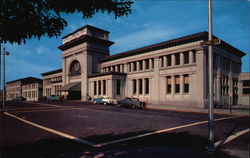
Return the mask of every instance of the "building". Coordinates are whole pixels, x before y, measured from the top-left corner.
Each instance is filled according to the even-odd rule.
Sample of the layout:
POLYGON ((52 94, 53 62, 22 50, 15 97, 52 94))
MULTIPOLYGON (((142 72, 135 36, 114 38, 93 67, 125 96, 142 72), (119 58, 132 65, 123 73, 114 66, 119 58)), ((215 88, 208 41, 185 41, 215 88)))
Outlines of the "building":
MULTIPOLYGON (((194 34, 163 42, 117 54, 109 56, 109 47, 115 43, 109 40, 109 32, 105 30, 87 25, 63 37, 63 43, 58 47, 62 52, 62 72, 60 72, 62 77, 62 86, 59 91, 67 92, 66 94, 72 99, 80 99, 84 101, 88 99, 88 96, 95 97, 107 96, 118 99, 122 99, 126 97, 135 97, 150 104, 155 104, 184 106, 188 106, 204 108, 208 102, 208 50, 200 44, 208 39, 208 32, 203 32, 194 34)), ((214 56, 214 100, 216 105, 233 105, 238 103, 238 96, 237 91, 239 79, 239 75, 241 71, 241 58, 246 54, 222 40, 219 45, 213 46, 214 56)), ((44 81, 44 88, 49 86, 52 83, 44 81)), ((47 80, 45 72, 44 79, 47 80)))
POLYGON ((7 101, 9 101, 17 97, 21 96, 25 98, 26 98, 27 101, 37 101, 40 96, 42 96, 42 80, 34 77, 26 77, 28 78, 24 78, 12 81, 6 83, 6 96, 7 101))
POLYGON ((62 69, 58 69, 56 70, 55 70, 47 72, 41 74, 43 77, 43 96, 49 97, 51 95, 61 95, 61 91, 58 90, 62 87, 62 69))
POLYGON ((250 104, 250 73, 248 72, 244 73, 241 73, 240 75, 239 90, 239 103, 237 104, 244 106, 248 106, 249 108, 250 104))

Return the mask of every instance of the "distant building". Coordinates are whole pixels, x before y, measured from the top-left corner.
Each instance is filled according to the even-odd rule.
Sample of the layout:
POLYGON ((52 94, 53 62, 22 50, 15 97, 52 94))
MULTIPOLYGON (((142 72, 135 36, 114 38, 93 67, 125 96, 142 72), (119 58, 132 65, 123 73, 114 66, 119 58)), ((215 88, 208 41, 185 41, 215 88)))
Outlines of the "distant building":
POLYGON ((250 106, 250 72, 244 72, 246 73, 241 73, 240 75, 239 90, 239 103, 237 104, 245 106, 250 106))
POLYGON ((62 69, 58 69, 56 70, 55 70, 47 72, 41 74, 43 77, 43 96, 45 96, 49 97, 51 95, 61 95, 61 91, 58 90, 62 87, 62 69))
POLYGON ((20 96, 24 97, 28 101, 37 101, 40 96, 42 96, 42 80, 34 77, 26 77, 28 78, 24 78, 12 81, 6 83, 6 95, 8 101, 20 96))
MULTIPOLYGON (((118 99, 122 99, 126 97, 135 97, 150 104, 174 105, 181 106, 188 106, 204 108, 208 102, 208 52, 206 47, 201 46, 201 42, 208 40, 208 32, 203 32, 194 34, 155 44, 110 56, 109 51, 109 47, 115 42, 109 41, 109 32, 105 30, 87 25, 63 37, 63 41, 62 45, 58 47, 62 52, 62 72, 50 73, 44 73, 44 94, 47 95, 64 91, 72 99, 80 99, 84 101, 91 95, 92 98, 106 96, 118 99), (59 83, 51 83, 54 74, 62 77, 59 83), (56 85, 61 87, 58 91, 54 88, 56 85)), ((217 105, 235 105, 238 101, 238 96, 237 91, 239 79, 239 75, 241 71, 241 58, 246 54, 222 40, 221 44, 213 46, 214 56, 213 60, 214 70, 214 100, 217 105)))

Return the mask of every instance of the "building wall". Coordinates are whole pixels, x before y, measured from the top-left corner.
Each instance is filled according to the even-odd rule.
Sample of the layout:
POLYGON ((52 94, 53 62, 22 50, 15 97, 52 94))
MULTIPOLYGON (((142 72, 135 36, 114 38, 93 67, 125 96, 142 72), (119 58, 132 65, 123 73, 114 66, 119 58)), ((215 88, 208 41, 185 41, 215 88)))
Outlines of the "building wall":
POLYGON ((63 85, 62 80, 62 72, 58 72, 60 73, 55 73, 48 75, 44 76, 43 81, 43 96, 49 97, 51 95, 62 95, 62 91, 61 93, 59 90, 62 86, 63 85))
POLYGON ((7 96, 6 100, 9 101, 17 97, 22 95, 22 92, 21 81, 17 81, 15 82, 7 83, 6 86, 6 98, 7 96))
POLYGON ((39 97, 43 96, 42 95, 42 83, 28 83, 30 84, 26 84, 22 85, 22 95, 25 99, 26 97, 26 101, 38 101, 39 97))
POLYGON ((239 105, 246 106, 248 106, 249 108, 250 102, 250 73, 248 72, 244 73, 241 73, 240 75, 239 90, 239 105))

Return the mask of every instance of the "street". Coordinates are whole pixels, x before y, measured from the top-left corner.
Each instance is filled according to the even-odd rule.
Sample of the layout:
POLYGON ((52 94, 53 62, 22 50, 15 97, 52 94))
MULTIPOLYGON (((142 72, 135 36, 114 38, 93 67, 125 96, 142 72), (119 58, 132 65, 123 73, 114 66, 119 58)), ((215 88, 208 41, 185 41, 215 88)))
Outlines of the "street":
MULTIPOLYGON (((207 152, 206 148, 208 144, 208 126, 207 122, 208 118, 207 114, 171 111, 129 109, 121 108, 111 105, 98 105, 89 103, 73 102, 31 103, 21 102, 13 103, 9 102, 5 108, 1 111, 1 157, 5 158, 14 157, 66 157, 79 157, 83 158, 92 157, 186 157, 231 157, 228 151, 238 151, 244 157, 248 157, 249 149, 249 131, 218 147, 215 153, 211 153, 207 152)), ((221 141, 242 131, 249 129, 249 117, 245 116, 215 115, 215 142, 221 141)))

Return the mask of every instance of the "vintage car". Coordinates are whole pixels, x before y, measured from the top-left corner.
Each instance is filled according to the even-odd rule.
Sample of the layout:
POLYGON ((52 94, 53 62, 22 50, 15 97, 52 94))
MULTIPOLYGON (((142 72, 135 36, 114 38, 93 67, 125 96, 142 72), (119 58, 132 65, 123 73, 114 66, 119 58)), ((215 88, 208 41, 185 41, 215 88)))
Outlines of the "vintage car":
POLYGON ((13 97, 12 101, 26 101, 26 98, 25 98, 21 96, 18 97, 14 98, 13 97))
POLYGON ((105 103, 103 104, 111 104, 116 105, 117 104, 117 100, 115 99, 110 98, 112 97, 105 97, 101 100, 105 103))
POLYGON ((141 109, 145 108, 145 102, 140 102, 139 99, 135 98, 126 98, 123 100, 121 100, 117 102, 117 105, 120 107, 135 108, 143 108, 141 109))
POLYGON ((106 102, 103 101, 103 97, 99 97, 97 98, 93 98, 93 103, 96 104, 104 104, 106 102))
POLYGON ((49 101, 62 101, 64 99, 59 95, 51 95, 46 99, 49 101))

